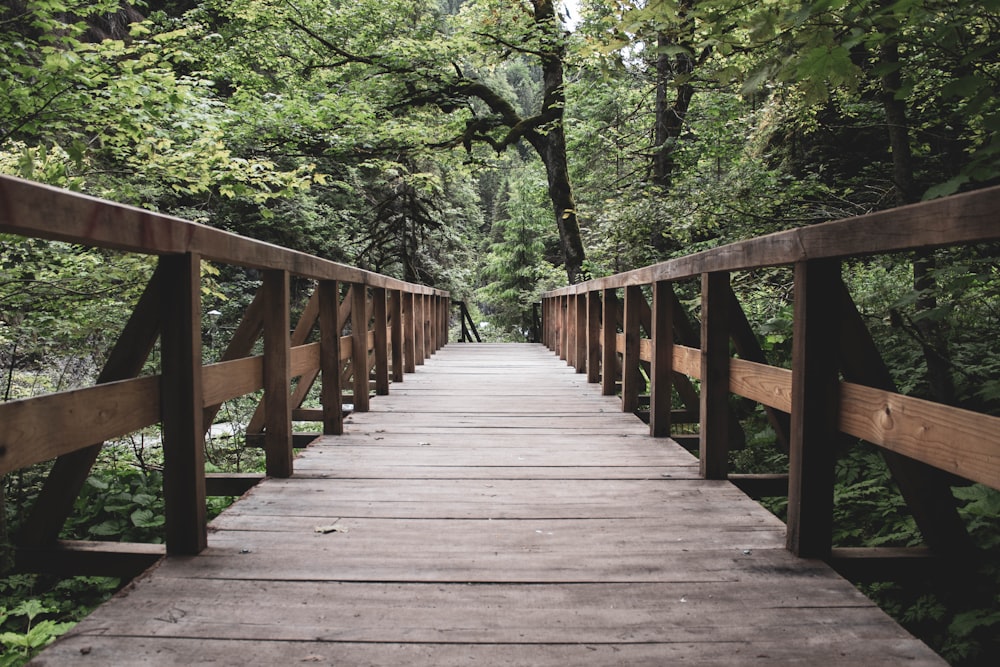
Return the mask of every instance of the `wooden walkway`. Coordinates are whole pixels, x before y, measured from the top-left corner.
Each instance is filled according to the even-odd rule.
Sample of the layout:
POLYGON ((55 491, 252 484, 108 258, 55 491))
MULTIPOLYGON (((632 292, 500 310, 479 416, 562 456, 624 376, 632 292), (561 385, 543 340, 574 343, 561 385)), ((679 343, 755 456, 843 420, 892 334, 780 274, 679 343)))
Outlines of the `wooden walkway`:
POLYGON ((294 478, 265 480, 215 521, 203 555, 168 559, 102 607, 34 661, 38 665, 176 665, 213 664, 462 665, 878 664, 937 665, 942 661, 822 563, 796 559, 784 550, 784 525, 727 482, 699 480, 695 458, 671 441, 647 437, 648 428, 540 345, 451 345, 372 403, 372 411, 351 416, 344 436, 323 438, 296 459, 294 478))

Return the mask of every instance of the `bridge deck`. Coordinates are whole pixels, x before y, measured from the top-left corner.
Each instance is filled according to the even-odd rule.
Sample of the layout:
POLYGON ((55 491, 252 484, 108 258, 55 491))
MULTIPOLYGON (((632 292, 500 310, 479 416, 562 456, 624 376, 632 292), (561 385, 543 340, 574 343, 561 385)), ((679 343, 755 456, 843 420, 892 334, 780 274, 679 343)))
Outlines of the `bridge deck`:
POLYGON ((645 426, 541 346, 450 345, 372 404, 372 412, 351 416, 344 436, 323 438, 297 458, 294 478, 266 480, 212 523, 208 549, 200 556, 169 559, 101 608, 37 659, 39 665, 293 664, 437 665, 724 664, 944 664, 823 563, 796 559, 784 550, 783 524, 728 483, 699 480, 696 460, 672 441, 649 439, 645 426))

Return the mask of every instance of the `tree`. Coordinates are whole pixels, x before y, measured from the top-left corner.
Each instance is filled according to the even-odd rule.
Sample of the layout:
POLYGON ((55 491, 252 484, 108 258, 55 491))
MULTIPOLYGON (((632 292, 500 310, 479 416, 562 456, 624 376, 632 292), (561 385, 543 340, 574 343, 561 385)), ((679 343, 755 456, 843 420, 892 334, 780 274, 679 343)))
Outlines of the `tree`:
POLYGON ((393 143, 398 151, 418 154, 429 149, 463 147, 472 155, 475 144, 485 144, 498 153, 527 141, 546 167, 548 193, 560 235, 567 276, 572 282, 582 277, 585 256, 569 172, 564 123, 565 94, 564 62, 568 41, 551 0, 511 3, 488 0, 466 1, 456 15, 443 14, 437 3, 424 0, 398 0, 392 3, 360 3, 330 11, 328 3, 243 2, 231 8, 218 7, 219 14, 252 22, 255 43, 260 43, 262 31, 273 36, 264 42, 277 44, 277 54, 300 81, 321 78, 343 89, 366 90, 365 98, 376 103, 365 112, 377 119, 372 125, 375 142, 393 143), (533 61, 540 70, 541 94, 537 109, 522 109, 518 97, 489 78, 509 58, 533 61), (389 137, 378 120, 385 120, 391 127, 408 129, 389 137), (436 121, 428 117, 433 111, 444 116, 436 121))

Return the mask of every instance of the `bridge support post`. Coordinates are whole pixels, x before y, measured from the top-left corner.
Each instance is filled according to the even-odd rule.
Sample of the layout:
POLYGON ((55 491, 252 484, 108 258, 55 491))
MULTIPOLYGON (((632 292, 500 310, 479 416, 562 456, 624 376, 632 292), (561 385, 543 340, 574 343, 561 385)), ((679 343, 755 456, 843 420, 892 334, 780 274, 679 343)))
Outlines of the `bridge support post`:
POLYGON ((830 305, 837 302, 836 287, 840 279, 840 260, 803 260, 794 265, 794 309, 792 365, 792 405, 790 439, 787 532, 787 548, 800 557, 828 558, 831 552, 834 474, 834 449, 838 432, 839 396, 839 368, 838 311, 830 305))
POLYGON ((601 314, 602 304, 597 291, 590 291, 586 293, 587 307, 586 319, 587 325, 586 331, 587 351, 587 378, 589 383, 596 383, 600 382, 601 362, 601 314))
POLYGON ((352 308, 351 312, 352 334, 352 355, 351 360, 353 372, 353 405, 355 412, 369 412, 368 334, 369 313, 366 284, 357 283, 352 286, 352 308))
POLYGON ((603 309, 601 333, 602 349, 601 372, 602 395, 611 396, 615 394, 616 383, 618 379, 617 341, 617 325, 619 318, 618 312, 619 306, 615 289, 603 289, 602 302, 603 309))
POLYGON ((653 437, 666 437, 670 435, 671 423, 673 360, 673 291, 669 282, 659 281, 653 284, 653 296, 651 324, 652 356, 650 378, 650 432, 653 437))
POLYGON ((729 427, 729 360, 729 309, 728 294, 730 278, 728 271, 702 274, 701 380, 700 405, 700 472, 705 479, 726 479, 728 471, 729 427))
POLYGON ((390 321, 391 371, 393 382, 404 382, 404 355, 403 350, 404 346, 402 312, 402 304, 403 296, 400 290, 390 290, 390 297, 389 313, 390 321))
POLYGON ((374 347, 376 395, 389 395, 389 347, 387 297, 385 288, 373 288, 374 347))
POLYGON ((164 486, 166 546, 168 555, 194 555, 207 547, 206 499, 204 469, 204 442, 202 385, 200 257, 195 253, 164 255, 160 260, 165 282, 172 287, 161 292, 161 413, 164 456, 164 486))
POLYGON ((624 335, 625 341, 623 353, 622 384, 622 412, 634 412, 638 409, 640 390, 642 379, 640 371, 640 315, 641 303, 644 299, 641 288, 637 286, 629 286, 625 288, 624 311, 624 335))
POLYGON ((574 325, 575 339, 574 343, 575 349, 574 353, 575 363, 574 365, 577 373, 585 373, 588 368, 588 325, 587 294, 578 294, 571 297, 575 303, 575 313, 576 317, 574 325))
POLYGON ((282 270, 268 270, 263 273, 263 290, 265 307, 267 315, 264 320, 264 375, 265 452, 267 475, 274 477, 291 477, 293 457, 290 394, 291 377, 289 273, 282 270))
POLYGON ((416 345, 415 322, 415 296, 413 292, 406 292, 402 295, 403 299, 402 307, 403 329, 403 345, 404 373, 414 373, 416 369, 416 345))
POLYGON ((343 421, 341 375, 343 364, 340 352, 340 344, 341 328, 339 324, 339 281, 322 281, 319 285, 319 308, 322 382, 321 389, 321 402, 323 409, 323 433, 329 435, 339 435, 343 433, 343 421))

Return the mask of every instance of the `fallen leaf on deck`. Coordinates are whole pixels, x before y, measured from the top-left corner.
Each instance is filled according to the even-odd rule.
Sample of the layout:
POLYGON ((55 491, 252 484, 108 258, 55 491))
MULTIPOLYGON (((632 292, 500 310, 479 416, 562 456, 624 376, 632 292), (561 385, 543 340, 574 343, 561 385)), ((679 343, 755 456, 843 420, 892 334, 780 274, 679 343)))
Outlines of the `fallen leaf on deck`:
POLYGON ((317 526, 313 529, 317 533, 327 534, 333 532, 348 533, 348 527, 335 524, 326 525, 317 526))

